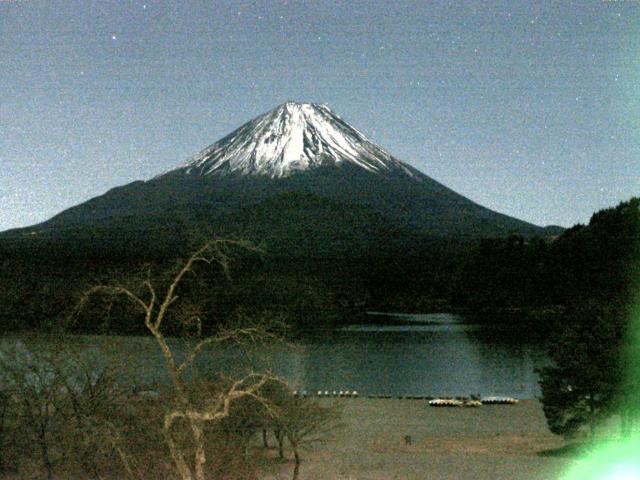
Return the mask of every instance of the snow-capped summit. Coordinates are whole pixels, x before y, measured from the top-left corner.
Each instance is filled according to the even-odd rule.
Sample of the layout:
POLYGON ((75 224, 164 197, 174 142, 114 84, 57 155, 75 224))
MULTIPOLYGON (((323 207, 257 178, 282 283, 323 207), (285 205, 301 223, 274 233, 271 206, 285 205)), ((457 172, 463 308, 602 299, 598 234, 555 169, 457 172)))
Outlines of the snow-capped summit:
POLYGON ((285 177, 295 172, 333 164, 350 163, 373 173, 383 174, 395 171, 413 177, 416 172, 367 139, 363 134, 345 122, 326 105, 322 104, 287 102, 255 118, 199 153, 173 170, 188 174, 205 176, 218 174, 233 173, 268 176, 272 178, 285 177))

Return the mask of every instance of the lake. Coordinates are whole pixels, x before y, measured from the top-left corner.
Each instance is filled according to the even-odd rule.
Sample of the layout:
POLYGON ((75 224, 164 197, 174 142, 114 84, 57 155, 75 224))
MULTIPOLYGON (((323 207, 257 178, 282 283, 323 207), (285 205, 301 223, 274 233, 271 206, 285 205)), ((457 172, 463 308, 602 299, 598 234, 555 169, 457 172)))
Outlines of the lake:
POLYGON ((502 324, 486 324, 468 323, 463 316, 448 314, 411 315, 397 314, 396 318, 407 323, 394 325, 354 325, 332 333, 327 337, 306 340, 300 353, 286 355, 279 360, 289 369, 281 371, 298 386, 312 392, 319 390, 356 390, 365 394, 452 396, 476 394, 487 395, 508 395, 524 399, 536 398, 540 392, 535 368, 549 364, 544 349, 539 342, 531 341, 509 326, 502 324))
MULTIPOLYGON (((277 345, 246 351, 231 346, 203 352, 194 368, 203 373, 223 369, 233 375, 251 369, 259 371, 267 368, 289 380, 293 388, 315 393, 319 390, 357 390, 361 395, 378 394, 415 396, 508 395, 523 399, 536 398, 540 392, 534 368, 547 364, 546 356, 540 344, 529 340, 517 330, 503 324, 471 324, 464 316, 450 314, 410 315, 394 314, 386 318, 387 324, 373 323, 379 317, 371 315, 372 323, 355 325, 307 337, 295 345, 277 345)), ((78 336, 64 341, 76 343, 84 349, 106 352, 118 359, 126 359, 137 382, 146 383, 161 380, 165 377, 162 357, 153 339, 149 337, 78 336)), ((25 341, 30 349, 42 350, 44 341, 49 348, 56 342, 50 336, 25 341)), ((171 344, 179 356, 185 351, 184 340, 172 339, 171 344)))

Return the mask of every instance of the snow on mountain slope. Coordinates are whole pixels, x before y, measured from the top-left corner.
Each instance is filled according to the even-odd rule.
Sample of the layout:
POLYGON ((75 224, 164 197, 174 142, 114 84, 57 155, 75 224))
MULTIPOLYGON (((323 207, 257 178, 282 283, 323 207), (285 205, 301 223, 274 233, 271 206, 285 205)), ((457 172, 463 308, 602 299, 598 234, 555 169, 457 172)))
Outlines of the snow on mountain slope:
POLYGON ((232 173, 267 176, 273 178, 286 177, 295 172, 332 164, 350 163, 371 172, 384 175, 393 172, 400 172, 416 179, 420 176, 417 171, 394 158, 388 153, 370 141, 361 133, 346 123, 325 105, 306 103, 287 102, 245 124, 227 136, 202 151, 172 171, 204 176, 217 174, 232 173))

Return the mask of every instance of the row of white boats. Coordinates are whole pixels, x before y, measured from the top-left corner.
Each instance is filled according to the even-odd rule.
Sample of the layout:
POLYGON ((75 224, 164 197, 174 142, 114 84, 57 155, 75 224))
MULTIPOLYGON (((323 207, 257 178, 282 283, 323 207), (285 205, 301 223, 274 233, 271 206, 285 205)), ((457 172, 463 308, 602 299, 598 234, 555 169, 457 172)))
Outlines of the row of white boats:
MULTIPOLYGON (((405 399, 428 400, 428 405, 438 407, 475 407, 483 405, 512 405, 518 403, 518 400, 512 397, 504 396, 491 396, 479 398, 478 397, 472 398, 461 397, 453 398, 449 397, 441 398, 436 398, 424 396, 396 396, 400 399, 405 399)), ((359 397, 358 391, 354 390, 317 390, 316 397, 355 398, 359 397)), ((305 398, 310 396, 310 393, 306 390, 299 391, 294 389, 293 395, 297 397, 301 397, 305 398)), ((388 399, 395 398, 391 395, 377 394, 369 394, 368 398, 388 399)))
POLYGON ((512 405, 518 403, 518 400, 512 397, 492 396, 477 399, 439 398, 430 400, 428 405, 438 407, 477 407, 483 405, 512 405))
MULTIPOLYGON (((343 397, 354 398, 359 397, 359 393, 354 390, 342 390, 338 391, 334 390, 333 391, 323 390, 317 390, 317 397, 343 397)), ((298 391, 299 390, 294 390, 293 395, 297 397, 308 397, 310 393, 306 390, 298 391)))

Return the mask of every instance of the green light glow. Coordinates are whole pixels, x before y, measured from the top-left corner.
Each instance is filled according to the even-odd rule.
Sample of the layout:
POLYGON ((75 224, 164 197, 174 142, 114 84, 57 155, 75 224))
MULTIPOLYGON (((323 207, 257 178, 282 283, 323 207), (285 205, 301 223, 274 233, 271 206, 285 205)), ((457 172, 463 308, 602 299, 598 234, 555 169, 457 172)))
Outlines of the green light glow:
POLYGON ((636 479, 640 478, 640 470, 638 469, 638 465, 631 465, 623 464, 616 467, 611 471, 606 473, 602 480, 629 480, 636 479))
POLYGON ((575 465, 568 474, 562 477, 561 480, 640 480, 640 459, 638 453, 640 450, 640 436, 624 441, 600 445, 596 450, 588 454, 575 465))
MULTIPOLYGON (((640 480, 640 433, 634 432, 630 438, 602 441, 584 455, 560 480, 640 480)), ((626 354, 626 387, 630 398, 640 398, 640 301, 635 301, 630 318, 629 339, 630 349, 626 354)), ((632 410, 631 418, 637 423, 640 418, 640 404, 636 403, 631 406, 632 410)))

